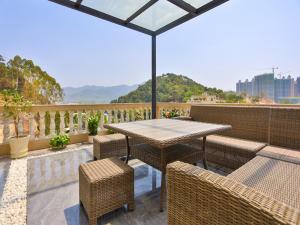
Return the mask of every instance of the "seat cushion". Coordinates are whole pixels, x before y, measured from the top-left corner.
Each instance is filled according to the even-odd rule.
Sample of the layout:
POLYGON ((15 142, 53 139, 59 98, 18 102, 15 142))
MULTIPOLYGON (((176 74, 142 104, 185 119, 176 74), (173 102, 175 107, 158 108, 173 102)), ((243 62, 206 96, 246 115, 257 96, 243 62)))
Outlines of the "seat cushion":
POLYGON ((293 149, 289 149, 280 147, 272 146, 267 146, 257 153, 257 155, 271 158, 275 159, 279 159, 279 160, 293 163, 298 164, 300 164, 300 151, 297 151, 293 149))
POLYGON ((240 139, 229 137, 217 135, 211 135, 207 137, 206 145, 210 148, 222 149, 226 149, 234 152, 237 154, 249 156, 255 156, 256 153, 260 150, 266 146, 266 144, 264 143, 251 141, 243 139, 240 139))
POLYGON ((232 173, 227 176, 227 177, 259 191, 269 196, 290 206, 300 209, 300 165, 266 157, 260 156, 256 156, 256 157, 232 173))

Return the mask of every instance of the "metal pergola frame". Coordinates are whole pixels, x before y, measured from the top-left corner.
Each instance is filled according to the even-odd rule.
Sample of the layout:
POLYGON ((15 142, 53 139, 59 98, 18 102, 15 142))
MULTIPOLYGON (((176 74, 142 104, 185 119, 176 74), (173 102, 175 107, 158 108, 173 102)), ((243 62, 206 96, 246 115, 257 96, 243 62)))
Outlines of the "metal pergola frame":
POLYGON ((164 26, 154 31, 145 28, 132 23, 131 22, 157 2, 160 0, 150 0, 144 5, 131 15, 125 20, 121 19, 97 10, 86 6, 82 4, 83 0, 78 0, 74 1, 68 0, 48 0, 50 1, 64 6, 99 18, 134 30, 148 35, 152 36, 152 73, 151 71, 152 79, 152 118, 155 119, 156 117, 156 60, 156 36, 157 36, 183 23, 204 13, 230 0, 213 0, 204 5, 197 9, 183 0, 166 0, 169 2, 182 9, 187 12, 187 14, 164 26))

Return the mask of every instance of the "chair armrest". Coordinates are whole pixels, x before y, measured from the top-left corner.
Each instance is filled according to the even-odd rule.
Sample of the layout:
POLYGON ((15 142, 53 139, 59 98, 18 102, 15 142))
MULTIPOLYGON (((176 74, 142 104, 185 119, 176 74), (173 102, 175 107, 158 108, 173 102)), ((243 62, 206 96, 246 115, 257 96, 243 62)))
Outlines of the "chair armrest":
POLYGON ((179 117, 175 117, 171 119, 182 120, 188 120, 192 121, 193 120, 192 117, 186 116, 177 116, 179 117))
POLYGON ((300 211, 265 195, 257 191, 242 184, 225 177, 192 165, 180 162, 175 162, 167 165, 167 185, 168 217, 168 225, 200 225, 204 224, 217 225, 245 224, 246 225, 272 224, 283 225, 289 224, 300 225, 300 211))

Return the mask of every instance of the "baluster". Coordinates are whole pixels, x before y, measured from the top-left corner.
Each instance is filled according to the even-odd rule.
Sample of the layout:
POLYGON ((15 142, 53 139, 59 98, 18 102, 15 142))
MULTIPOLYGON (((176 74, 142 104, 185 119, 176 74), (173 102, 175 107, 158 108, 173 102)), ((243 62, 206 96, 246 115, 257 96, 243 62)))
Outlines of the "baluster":
POLYGON ((145 116, 146 114, 146 120, 150 119, 149 118, 149 109, 147 108, 144 110, 146 111, 145 116))
POLYGON ((60 116, 60 133, 63 134, 65 133, 65 117, 64 119, 65 115, 65 111, 61 111, 59 112, 60 116))
POLYGON ((132 109, 131 111, 132 121, 135 121, 135 109, 132 109))
POLYGON ((3 134, 3 143, 7 142, 10 136, 10 120, 8 118, 4 118, 3 134))
POLYGON ((107 113, 108 113, 107 117, 108 115, 108 124, 111 124, 112 122, 112 110, 108 110, 107 113))
POLYGON ((19 136, 23 136, 24 133, 23 120, 21 117, 18 124, 17 123, 17 127, 19 134, 18 132, 19 136))
POLYGON ((118 110, 114 109, 114 123, 119 123, 118 116, 118 110))
POLYGON ((121 116, 120 120, 121 118, 121 123, 125 122, 124 121, 124 113, 125 111, 124 110, 120 110, 121 116))
POLYGON ((29 115, 29 131, 30 139, 34 139, 35 137, 35 131, 36 127, 35 124, 34 115, 35 114, 31 113, 29 115))
POLYGON ((88 129, 88 119, 90 115, 90 111, 85 111, 83 120, 84 126, 83 130, 85 133, 88 129))
POLYGON ((50 136, 54 136, 56 132, 55 121, 55 117, 56 113, 55 111, 51 111, 50 113, 49 111, 50 119, 50 136))
POLYGON ((40 119, 39 123, 40 127, 40 135, 38 135, 42 138, 45 137, 45 112, 40 112, 39 115, 40 115, 40 119))
POLYGON ((69 111, 69 133, 70 135, 74 134, 74 111, 69 111))
POLYGON ((104 112, 102 109, 100 112, 100 120, 99 127, 102 131, 104 127, 103 128, 104 122, 104 115, 105 117, 104 112))
POLYGON ((128 121, 128 113, 126 109, 124 109, 123 112, 123 121, 126 122, 128 121))
POLYGON ((78 133, 81 133, 82 131, 82 124, 83 126, 82 121, 82 111, 77 111, 78 115, 78 133))

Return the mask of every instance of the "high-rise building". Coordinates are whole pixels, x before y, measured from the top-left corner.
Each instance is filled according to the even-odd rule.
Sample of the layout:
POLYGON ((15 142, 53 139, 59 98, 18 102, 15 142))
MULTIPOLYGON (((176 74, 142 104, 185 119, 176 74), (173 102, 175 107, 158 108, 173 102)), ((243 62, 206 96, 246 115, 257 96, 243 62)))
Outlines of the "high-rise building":
POLYGON ((300 78, 299 76, 296 80, 295 85, 295 96, 300 96, 300 78))
POLYGON ((251 96, 253 95, 252 91, 253 93, 253 87, 252 82, 247 80, 245 82, 241 82, 241 79, 236 85, 236 92, 239 94, 246 94, 247 96, 251 96))
POLYGON ((296 82, 291 76, 280 78, 275 78, 273 73, 268 73, 266 74, 258 75, 253 78, 252 81, 248 81, 248 78, 245 82, 239 81, 236 85, 236 92, 239 94, 245 94, 250 97, 253 96, 257 96, 274 102, 279 103, 284 99, 295 96, 300 96, 300 77, 298 77, 296 82))
POLYGON ((259 75, 254 77, 253 84, 253 96, 257 96, 263 98, 274 101, 275 94, 274 96, 275 89, 275 85, 274 74, 272 73, 268 73, 270 74, 265 74, 259 75))
POLYGON ((280 99, 282 98, 294 96, 294 79, 289 76, 286 78, 284 77, 280 79, 275 78, 275 102, 280 103, 280 99))

